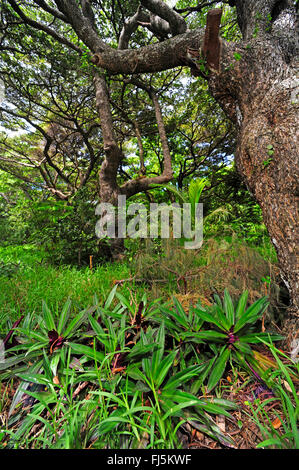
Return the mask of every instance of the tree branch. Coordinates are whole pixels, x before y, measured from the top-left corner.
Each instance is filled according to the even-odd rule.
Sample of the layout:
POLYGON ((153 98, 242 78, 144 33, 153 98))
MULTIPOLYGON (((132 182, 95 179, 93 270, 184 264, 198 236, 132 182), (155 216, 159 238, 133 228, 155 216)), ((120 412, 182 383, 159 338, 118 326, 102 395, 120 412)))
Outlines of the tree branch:
POLYGON ((203 8, 209 7, 216 3, 220 3, 219 2, 218 0, 212 0, 214 1, 210 1, 203 3, 202 3, 194 7, 176 8, 173 10, 180 14, 182 13, 189 12, 189 13, 194 12, 198 12, 202 11, 203 8))
POLYGON ((98 51, 101 52, 111 48, 107 45, 100 38, 94 28, 90 18, 90 13, 86 18, 83 11, 79 8, 77 0, 54 0, 58 8, 67 18, 69 22, 78 36, 90 50, 90 51, 94 52, 98 51))
POLYGON ((87 0, 81 0, 81 5, 83 14, 88 21, 90 25, 94 30, 95 28, 95 17, 91 6, 89 1, 87 0))
POLYGON ((145 20, 144 19, 144 15, 142 11, 141 12, 141 7, 139 6, 136 13, 124 23, 124 25, 120 34, 118 45, 118 49, 127 49, 128 47, 129 41, 132 35, 137 29, 139 25, 139 21, 145 20))
POLYGON ((163 158, 163 162, 164 166, 162 174, 160 175, 148 178, 141 177, 137 179, 133 179, 127 182, 121 186, 121 193, 129 197, 139 192, 149 189, 150 185, 155 184, 161 184, 169 182, 172 179, 173 175, 171 160, 171 156, 168 144, 168 141, 162 114, 157 95, 154 90, 147 87, 139 81, 132 80, 132 84, 133 83, 147 91, 153 102, 156 118, 157 125, 162 147, 163 158))
POLYGON ((187 26, 184 18, 167 5, 164 1, 160 0, 141 0, 141 4, 154 14, 168 22, 171 31, 174 36, 176 35, 185 33, 187 29, 187 26))
POLYGON ((167 40, 137 49, 131 50, 116 50, 108 47, 105 51, 97 51, 92 59, 92 63, 112 73, 134 74, 141 73, 152 73, 170 69, 187 64, 188 60, 187 48, 191 48, 199 50, 203 35, 202 30, 194 30, 183 34, 179 35, 167 40))
POLYGON ((115 197, 114 191, 117 191, 116 177, 120 161, 122 157, 122 153, 117 144, 113 129, 113 120, 110 106, 108 90, 103 73, 98 73, 94 72, 94 80, 96 95, 96 106, 100 117, 103 140, 104 150, 106 156, 101 168, 100 175, 100 187, 101 193, 105 193, 108 197, 113 198, 115 197))
POLYGON ((33 0, 34 2, 46 11, 55 17, 67 23, 68 23, 68 20, 64 14, 47 4, 48 3, 44 0, 33 0))

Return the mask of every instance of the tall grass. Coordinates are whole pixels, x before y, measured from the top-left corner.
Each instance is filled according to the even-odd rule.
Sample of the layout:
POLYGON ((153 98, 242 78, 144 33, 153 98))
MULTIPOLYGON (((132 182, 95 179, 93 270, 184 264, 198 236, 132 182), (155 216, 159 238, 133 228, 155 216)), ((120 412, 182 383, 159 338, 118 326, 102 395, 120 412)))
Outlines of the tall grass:
MULTIPOLYGON (((0 270, 0 333, 6 329, 7 321, 13 323, 21 314, 40 311, 43 299, 54 312, 59 311, 69 297, 72 299, 72 303, 76 308, 81 309, 92 303, 95 293, 100 300, 107 296, 115 281, 130 277, 130 269, 126 263, 118 264, 106 264, 92 269, 88 268, 78 269, 74 267, 62 266, 58 268, 47 264, 42 264, 43 253, 30 245, 20 247, 14 247, 0 248, 0 258, 6 267, 12 266, 11 270, 0 270)), ((130 289, 131 285, 124 285, 124 290, 130 289)))

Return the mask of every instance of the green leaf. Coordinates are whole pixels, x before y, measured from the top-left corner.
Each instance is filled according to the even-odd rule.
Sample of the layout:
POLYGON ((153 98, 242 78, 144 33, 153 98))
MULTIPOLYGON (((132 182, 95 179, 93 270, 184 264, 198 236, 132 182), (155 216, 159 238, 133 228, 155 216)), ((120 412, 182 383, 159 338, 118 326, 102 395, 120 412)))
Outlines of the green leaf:
POLYGON ((54 352, 53 356, 50 362, 50 368, 54 377, 55 376, 57 375, 57 370, 59 362, 61 358, 62 349, 61 351, 60 349, 60 353, 58 353, 54 352))
POLYGON ((194 218, 195 214, 195 205, 199 202, 201 194, 203 190, 207 183, 206 179, 204 177, 203 179, 199 179, 193 180, 190 182, 188 190, 189 200, 191 204, 192 211, 192 215, 194 218))
POLYGON ((223 308, 218 305, 214 305, 212 308, 215 313, 215 316, 217 316, 219 320, 219 321, 225 330, 228 331, 231 326, 231 324, 224 312, 223 313, 223 308))
POLYGON ((93 330, 96 334, 98 339, 105 347, 108 351, 110 350, 110 346, 109 335, 106 333, 105 332, 99 323, 90 315, 88 316, 90 324, 93 330))
POLYGON ((35 374, 30 372, 28 373, 21 373, 17 375, 23 380, 28 382, 32 382, 36 384, 47 385, 52 384, 52 382, 44 376, 40 374, 35 374))
POLYGON ((280 448, 281 446, 281 441, 277 438, 269 438, 271 439, 267 439, 257 444, 256 448, 258 449, 261 448, 263 449, 264 448, 271 445, 272 446, 277 446, 277 448, 280 448))
POLYGON ((31 361, 34 357, 36 357, 40 355, 40 351, 33 351, 33 353, 27 354, 22 354, 15 357, 10 357, 6 359, 2 362, 0 362, 0 371, 5 370, 12 367, 19 363, 23 362, 27 362, 31 361))
POLYGON ((173 311, 171 311, 171 315, 176 321, 179 327, 179 325, 180 325, 186 329, 190 328, 189 327, 188 321, 187 321, 180 315, 173 311))
POLYGON ((14 438, 15 442, 18 442, 23 435, 27 432, 32 429, 32 427, 36 420, 36 416, 41 414, 44 410, 45 409, 45 405, 40 402, 33 406, 32 413, 28 414, 21 423, 20 427, 14 432, 14 438))
POLYGON ((173 302, 175 306, 180 317, 185 325, 188 326, 188 318, 184 310, 184 309, 181 304, 176 297, 173 297, 173 302))
POLYGON ((174 350, 162 360, 155 371, 154 376, 154 381, 157 387, 159 388, 163 382, 171 366, 172 365, 177 353, 177 350, 174 350))
MULTIPOLYGON (((152 378, 151 362, 149 358, 143 358, 142 360, 142 364, 143 370, 145 374, 148 379, 152 378)), ((148 338, 147 337, 144 333, 142 329, 141 328, 140 337, 140 341, 143 346, 145 346, 149 344, 148 338)))
POLYGON ((134 380, 139 380, 143 382, 148 384, 148 381, 145 375, 135 366, 131 367, 128 367, 126 372, 128 373, 126 374, 134 380))
MULTIPOLYGON (((163 389, 161 397, 164 399, 169 399, 179 403, 183 403, 189 400, 196 400, 196 404, 192 406, 203 409, 207 412, 215 414, 221 414, 231 418, 231 414, 226 411, 227 404, 225 407, 218 403, 213 400, 209 400, 198 398, 191 394, 187 392, 180 390, 169 390, 165 391, 163 389)), ((232 409, 234 406, 232 403, 232 409)))
POLYGON ((241 342, 237 342, 234 344, 237 349, 243 353, 249 355, 247 354, 252 354, 252 351, 250 347, 247 343, 243 342, 239 341, 241 342))
POLYGON ((183 333, 181 337, 182 339, 187 340, 193 341, 199 343, 213 341, 218 341, 222 342, 227 339, 227 334, 218 332, 213 330, 203 330, 199 332, 193 332, 183 333))
POLYGON ((239 331, 245 324, 250 323, 254 323, 263 313, 266 309, 269 303, 267 299, 267 297, 261 297, 263 298, 259 299, 250 306, 244 313, 237 322, 235 326, 234 331, 235 333, 239 331))
POLYGON ((165 333, 165 329, 164 322, 163 322, 158 330, 156 339, 157 349, 153 352, 152 357, 152 366, 153 374, 155 375, 156 370, 158 366, 162 360, 164 353, 165 333))
POLYGON ((44 372, 48 380, 52 380, 52 376, 53 377, 50 365, 50 362, 48 357, 45 351, 46 350, 43 350, 43 354, 44 358, 43 363, 44 372))
POLYGON ((247 302, 248 296, 248 290, 245 290, 239 299, 235 313, 235 321, 238 321, 244 314, 247 302))
POLYGON ((273 341, 279 341, 284 339, 285 337, 281 335, 264 332, 259 332, 261 333, 253 333, 245 335, 240 336, 240 342, 256 344, 257 343, 262 343, 263 341, 262 342, 263 339, 268 340, 270 336, 273 341))
POLYGON ((45 342, 48 343, 49 341, 49 340, 48 336, 42 334, 32 330, 29 330, 21 328, 16 328, 17 331, 22 333, 30 338, 31 339, 29 340, 34 339, 43 343, 45 342))
POLYGON ((124 307, 128 309, 128 311, 132 313, 134 316, 135 310, 135 305, 132 304, 131 305, 129 300, 121 294, 120 293, 116 293, 116 296, 120 302, 124 307))
POLYGON ((136 358, 138 357, 142 357, 146 355, 153 350, 158 350, 159 348, 157 344, 156 343, 152 343, 145 345, 144 345, 139 342, 131 349, 131 351, 127 354, 127 358, 130 359, 136 358))
POLYGON ((68 319, 71 305, 71 301, 72 300, 68 299, 62 309, 62 311, 59 320, 57 330, 58 334, 61 335, 66 324, 68 319))
POLYGON ((96 310, 96 307, 92 307, 84 310, 80 312, 79 313, 69 324, 64 333, 64 337, 67 338, 73 333, 76 328, 77 328, 85 321, 89 314, 96 310))
POLYGON ((209 378, 208 385, 208 392, 210 392, 216 385, 222 376, 224 372, 231 351, 227 348, 229 347, 224 347, 221 352, 215 363, 212 371, 209 378))
POLYGON ((209 323, 215 324, 220 329, 224 331, 226 331, 226 329, 220 322, 217 318, 200 307, 196 307, 194 310, 195 313, 203 320, 209 323))
POLYGON ((97 362, 101 362, 105 359, 105 354, 102 352, 97 351, 87 346, 79 344, 73 343, 68 343, 69 345, 76 354, 81 354, 85 356, 90 359, 96 360, 97 362))
POLYGON ((116 285, 118 284, 116 284, 111 291, 108 296, 104 306, 104 309, 109 309, 110 306, 115 296, 116 291, 118 286, 116 285))
POLYGON ((141 381, 137 381, 136 385, 135 386, 136 390, 143 392, 150 392, 151 389, 143 382, 141 381))
POLYGON ((188 400, 184 402, 173 406, 168 408, 168 410, 165 414, 162 419, 165 421, 169 416, 175 416, 178 412, 179 411, 185 408, 191 407, 196 405, 198 404, 198 400, 195 396, 192 400, 188 400))
POLYGON ((88 315, 88 319, 91 326, 94 332, 100 337, 105 336, 103 337, 107 336, 107 332, 106 334, 102 327, 99 323, 92 315, 88 315))
POLYGON ((189 381, 194 377, 200 374, 201 371, 205 369, 206 365, 207 364, 203 364, 199 365, 193 365, 179 372, 170 378, 167 382, 163 388, 163 390, 167 390, 171 388, 175 389, 177 387, 189 381))
MULTIPOLYGON (((22 381, 19 385, 15 393, 11 403, 8 415, 8 419, 9 418, 18 404, 23 399, 24 391, 29 387, 30 383, 26 380, 27 381, 22 381)), ((28 373, 34 374, 35 373, 39 370, 41 366, 43 361, 41 360, 39 361, 28 368, 28 373)))
POLYGON ((55 330, 56 328, 54 319, 52 314, 49 308, 43 299, 42 304, 42 309, 43 317, 46 327, 49 331, 51 330, 55 330))
POLYGON ((234 323, 234 306, 230 295, 227 289, 225 289, 224 292, 224 310, 226 314, 227 319, 229 324, 229 329, 234 323))

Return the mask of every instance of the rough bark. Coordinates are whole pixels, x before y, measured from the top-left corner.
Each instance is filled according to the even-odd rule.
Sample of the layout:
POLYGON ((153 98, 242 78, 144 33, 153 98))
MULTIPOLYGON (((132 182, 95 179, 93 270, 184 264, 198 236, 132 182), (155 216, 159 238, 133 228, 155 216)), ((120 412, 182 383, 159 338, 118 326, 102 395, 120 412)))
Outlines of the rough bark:
POLYGON ((100 117, 103 141, 103 145, 105 153, 105 159, 103 163, 99 174, 100 182, 100 198, 102 202, 109 202, 113 204, 117 204, 117 197, 119 193, 119 189, 116 182, 118 168, 122 157, 122 154, 118 146, 113 129, 113 120, 110 106, 108 90, 107 87, 103 72, 95 73, 94 80, 96 95, 96 105, 100 117))
MULTIPOLYGON (((290 341, 298 332, 299 320, 299 221, 298 217, 299 195, 298 118, 298 81, 295 77, 297 71, 296 44, 292 39, 286 44, 286 39, 290 30, 295 34, 294 12, 288 2, 281 2, 287 11, 281 10, 282 16, 287 14, 289 21, 285 26, 288 30, 283 38, 272 33, 275 27, 281 31, 282 26, 279 22, 279 15, 273 19, 273 24, 261 21, 257 37, 252 37, 253 27, 253 19, 248 17, 248 11, 244 10, 247 2, 237 2, 239 19, 245 39, 251 40, 230 51, 224 44, 221 55, 221 71, 217 74, 212 74, 209 80, 209 85, 211 92, 238 128, 238 138, 235 158, 237 167, 249 190, 256 199, 262 209, 264 220, 277 253, 282 278, 289 290, 291 301, 288 324, 284 327, 290 341)), ((265 7, 266 2, 254 2, 253 13, 257 11, 257 3, 265 7)), ((274 2, 268 1, 267 12, 274 8, 274 2)))

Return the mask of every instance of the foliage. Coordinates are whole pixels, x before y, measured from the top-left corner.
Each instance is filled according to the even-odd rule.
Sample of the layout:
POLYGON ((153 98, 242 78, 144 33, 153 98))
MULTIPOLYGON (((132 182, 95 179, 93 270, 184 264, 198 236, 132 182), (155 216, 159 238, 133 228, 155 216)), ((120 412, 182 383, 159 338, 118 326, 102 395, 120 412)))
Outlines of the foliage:
POLYGON ((298 382, 299 364, 285 365, 282 360, 286 357, 285 354, 275 347, 272 342, 264 341, 274 358, 276 363, 276 367, 267 369, 266 377, 275 395, 263 401, 257 398, 253 403, 248 402, 247 404, 250 408, 252 414, 250 416, 253 421, 257 424, 263 437, 263 441, 258 444, 256 448, 295 449, 299 449, 299 432, 297 427, 299 411, 299 403, 298 394, 296 391, 296 385, 298 382), (281 411, 279 412, 275 411, 274 416, 270 417, 267 411, 267 405, 276 406, 278 401, 281 411), (279 428, 282 428, 282 432, 279 432, 279 428))
POLYGON ((5 276, 9 278, 13 276, 18 270, 21 267, 19 263, 18 264, 14 263, 6 263, 1 260, 0 261, 0 276, 5 276))
MULTIPOLYGON (((227 409, 235 408, 235 404, 222 400, 201 400, 187 391, 188 383, 201 372, 202 367, 191 361, 187 369, 182 369, 176 361, 178 350, 167 347, 165 329, 163 324, 157 329, 149 324, 157 309, 156 303, 147 305, 146 297, 139 305, 137 314, 126 298, 117 293, 114 287, 102 308, 95 297, 93 307, 75 315, 72 320, 68 319, 71 305, 68 300, 56 321, 46 304, 43 305, 42 315, 38 317, 28 314, 23 321, 23 325, 14 329, 17 345, 9 348, 3 364, 1 376, 2 380, 10 377, 11 369, 21 380, 9 410, 10 422, 7 432, 11 436, 7 446, 17 447, 28 441, 32 425, 40 421, 45 425, 45 414, 50 418, 40 441, 50 447, 66 446, 65 437, 58 438, 57 429, 66 420, 60 416, 63 408, 69 413, 67 404, 74 386, 87 381, 100 387, 85 404, 89 410, 96 409, 95 401, 102 404, 96 415, 101 419, 92 436, 100 442, 103 435, 110 437, 114 431, 119 435, 129 436, 130 446, 142 445, 143 440, 158 448, 165 443, 177 445, 176 431, 188 418, 199 422, 201 429, 224 443, 230 441, 210 422, 209 414, 219 413, 229 416, 227 409), (25 391, 26 396, 34 398, 32 412, 24 416, 22 408, 16 413, 25 391), (37 384, 39 391, 32 391, 31 384, 37 384), (9 427, 18 425, 13 435, 9 427), (115 294, 120 302, 113 306, 115 294), (47 433, 50 428, 53 434, 47 433), (58 419, 54 422, 57 413, 58 419), (56 335, 53 342, 54 331, 56 335)), ((81 421, 73 418, 73 424, 79 426, 81 421)), ((65 428, 61 436, 68 434, 65 428)))
POLYGON ((45 202, 37 202, 32 208, 31 223, 32 229, 31 240, 36 243, 40 243, 48 254, 46 258, 54 264, 64 264, 82 266, 89 266, 90 262, 90 256, 93 256, 93 265, 95 265, 100 261, 109 258, 109 252, 104 243, 100 246, 97 241, 95 233, 96 218, 95 213, 95 202, 91 193, 86 189, 82 189, 76 193, 71 202, 67 202, 49 200, 45 202))
MULTIPOLYGON (((93 79, 96 71, 90 60, 97 47, 90 46, 93 36, 115 48, 139 7, 139 1, 96 0, 82 3, 75 21, 66 13, 68 2, 48 2, 14 2, 2 0, 0 39, 1 45, 0 76, 5 86, 5 98, 0 107, 0 328, 4 341, 6 360, 0 363, 1 400, 0 411, 9 418, 0 425, 0 445, 18 448, 119 448, 171 448, 180 446, 180 431, 193 430, 210 436, 223 446, 234 446, 234 440, 213 421, 215 417, 231 417, 237 406, 222 397, 222 382, 229 367, 254 377, 275 392, 275 398, 249 403, 251 414, 262 435, 261 447, 298 448, 298 400, 295 388, 298 368, 286 365, 271 341, 282 337, 267 333, 264 327, 283 319, 287 302, 281 303, 282 291, 278 280, 277 259, 262 218, 261 210, 241 180, 232 161, 235 150, 236 133, 231 123, 209 92, 205 78, 191 76, 189 67, 133 76, 104 73, 113 124, 109 131, 119 149, 118 169, 113 169, 113 190, 129 182, 142 186, 142 178, 161 175, 165 168, 164 149, 152 97, 157 96, 161 106, 173 173, 173 184, 154 186, 133 196, 135 202, 191 202, 193 219, 195 204, 200 200, 204 206, 204 243, 201 251, 185 250, 174 240, 126 240, 127 255, 117 264, 106 263, 111 254, 106 242, 99 243, 95 236, 95 204, 104 185, 98 183, 98 173, 112 172, 103 162, 109 153, 110 141, 104 139, 105 129, 98 113, 93 79), (268 409, 279 400, 279 431, 273 423, 268 409), (253 348, 262 344, 273 353, 275 365, 253 348), (75 26, 81 14, 89 18, 81 36, 75 26), (92 34, 86 39, 84 32, 92 22, 91 7, 96 18, 92 34), (8 394, 11 385, 14 395, 11 403, 8 394), (58 4, 65 3, 65 14, 58 4)), ((223 2, 190 2, 179 0, 174 8, 191 30, 205 27, 207 13, 212 6, 223 7, 220 35, 224 40, 238 43, 241 38, 235 9, 223 2)), ((134 50, 169 39, 169 33, 161 34, 149 23, 156 17, 143 9, 146 16, 133 29, 128 47, 134 50)), ((277 152, 270 142, 264 149, 260 172, 271 172, 277 152)), ((242 63, 245 54, 233 51, 232 69, 242 63)), ((272 18, 268 15, 268 33, 272 18)), ((247 53, 254 44, 246 44, 247 53)))
MULTIPOLYGON (((102 304, 95 295, 92 307, 76 312, 69 299, 56 316, 44 302, 40 316, 27 314, 10 333, 10 345, 5 340, 5 362, 1 364, 0 379, 2 383, 16 376, 21 379, 8 410, 7 427, 1 429, 0 438, 7 448, 83 448, 91 445, 95 448, 179 448, 178 430, 188 424, 216 440, 223 446, 234 447, 234 441, 216 425, 213 416, 221 415, 230 418, 237 405, 225 399, 198 397, 198 389, 206 384, 208 390, 214 388, 222 374, 232 347, 247 359, 251 355, 249 343, 255 344, 269 337, 266 333, 253 332, 245 334, 246 327, 253 325, 266 306, 266 299, 261 299, 246 310, 247 292, 243 293, 235 310, 228 292, 224 292, 224 304, 218 300, 209 310, 198 306, 186 312, 175 298, 172 304, 162 304, 158 301, 148 302, 146 296, 136 303, 117 291, 116 285, 102 304), (206 346, 211 348, 219 357, 210 359, 206 346), (215 331, 202 328, 206 322, 215 326, 215 331)), ((237 357, 237 366, 250 371, 245 362, 237 357)), ((263 373, 263 380, 272 380, 268 370, 263 373)), ((288 371, 276 356, 280 370, 288 371)), ((293 433, 295 415, 289 415, 293 433)))
POLYGON ((225 289, 223 303, 218 295, 214 295, 216 302, 213 306, 207 307, 197 306, 194 312, 202 321, 213 328, 212 330, 204 330, 195 334, 191 333, 184 334, 183 339, 189 338, 192 341, 208 341, 214 357, 210 360, 212 365, 208 366, 212 370, 209 377, 208 386, 209 391, 214 388, 221 378, 229 361, 233 360, 242 364, 250 362, 254 356, 251 349, 250 344, 255 344, 270 336, 274 340, 281 340, 284 338, 280 335, 269 335, 269 333, 258 333, 251 327, 263 314, 268 306, 268 301, 266 297, 261 298, 255 302, 246 310, 248 295, 248 291, 244 292, 235 306, 228 291, 225 289))
POLYGON ((91 304, 95 291, 100 299, 104 300, 116 279, 130 278, 130 268, 125 264, 112 264, 106 263, 92 269, 88 267, 79 269, 75 267, 65 266, 58 268, 47 262, 47 253, 33 245, 24 245, 22 246, 0 248, 0 258, 5 265, 13 263, 22 267, 16 271, 11 278, 1 276, 0 303, 1 307, 0 320, 0 331, 4 331, 8 328, 21 316, 22 312, 31 312, 36 315, 40 310, 43 299, 54 312, 58 312, 70 296, 72 299, 72 303, 78 310, 83 310, 86 304, 91 304))

